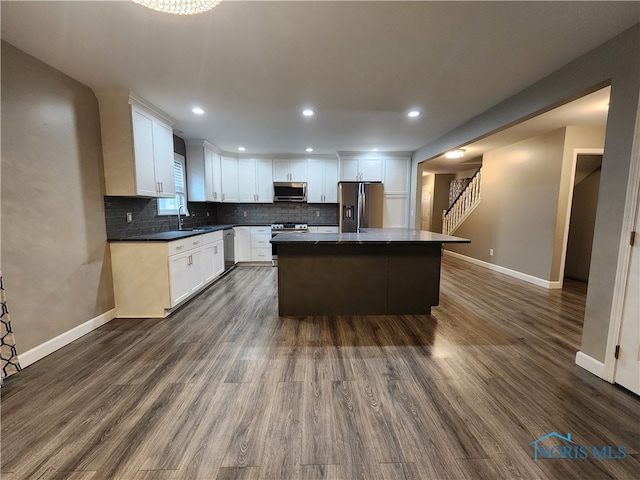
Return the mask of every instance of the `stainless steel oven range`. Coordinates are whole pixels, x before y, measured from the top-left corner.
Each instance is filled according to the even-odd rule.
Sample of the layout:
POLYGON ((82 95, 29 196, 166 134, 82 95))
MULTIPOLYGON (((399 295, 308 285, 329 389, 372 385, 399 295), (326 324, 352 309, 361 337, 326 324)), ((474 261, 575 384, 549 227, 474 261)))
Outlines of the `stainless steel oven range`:
MULTIPOLYGON (((271 234, 272 238, 276 235, 280 233, 308 233, 308 225, 305 223, 287 223, 283 222, 281 223, 273 223, 271 226, 271 234)), ((277 266, 277 249, 276 245, 272 244, 272 266, 277 266)))

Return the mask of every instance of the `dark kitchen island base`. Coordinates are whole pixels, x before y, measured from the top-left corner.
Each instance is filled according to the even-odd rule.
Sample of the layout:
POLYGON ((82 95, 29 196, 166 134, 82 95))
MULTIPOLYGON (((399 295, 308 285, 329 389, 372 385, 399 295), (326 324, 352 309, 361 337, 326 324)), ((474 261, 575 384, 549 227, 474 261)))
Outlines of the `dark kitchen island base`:
POLYGON ((352 244, 348 243, 328 244, 293 243, 289 244, 278 244, 278 285, 279 315, 284 316, 405 314, 429 314, 432 306, 438 305, 439 299, 440 271, 442 243, 389 244, 352 244))

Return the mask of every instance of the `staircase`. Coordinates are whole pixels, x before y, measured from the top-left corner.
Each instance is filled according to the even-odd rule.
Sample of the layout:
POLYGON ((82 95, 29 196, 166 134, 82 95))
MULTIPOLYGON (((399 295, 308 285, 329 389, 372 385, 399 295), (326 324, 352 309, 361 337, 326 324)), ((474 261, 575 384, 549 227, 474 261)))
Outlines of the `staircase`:
POLYGON ((449 235, 453 233, 477 206, 480 202, 481 198, 481 167, 473 176, 468 184, 455 199, 447 210, 443 212, 443 228, 442 233, 449 235))

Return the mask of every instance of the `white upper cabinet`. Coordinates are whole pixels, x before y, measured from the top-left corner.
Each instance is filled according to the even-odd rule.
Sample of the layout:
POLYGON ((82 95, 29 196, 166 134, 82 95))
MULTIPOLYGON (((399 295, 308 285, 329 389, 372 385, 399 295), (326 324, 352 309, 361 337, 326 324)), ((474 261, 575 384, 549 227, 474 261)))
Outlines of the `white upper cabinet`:
POLYGON ((307 182, 307 159, 275 159, 273 162, 273 181, 278 182, 307 182))
POLYGON ((173 134, 171 126, 176 122, 163 112, 128 90, 95 90, 99 104, 100 112, 106 195, 123 196, 164 197, 169 198, 175 196, 175 184, 173 170, 173 134))
POLYGON ((340 159, 340 181, 382 181, 382 158, 376 157, 368 158, 344 157, 340 159))
POLYGON ((338 179, 338 164, 337 159, 309 159, 307 165, 308 171, 307 194, 307 203, 338 203, 337 187, 338 179))
POLYGON ((273 182, 272 178, 273 172, 273 162, 269 159, 243 159, 238 159, 239 197, 239 201, 243 203, 273 203, 273 182))
POLYGON ((410 181, 410 158, 406 157, 385 157, 384 162, 384 175, 383 179, 384 185, 385 194, 402 194, 409 193, 410 181))
POLYGON ((239 203, 239 180, 238 161, 236 158, 225 156, 221 157, 222 202, 229 203, 239 203))
POLYGON ((221 157, 215 150, 214 146, 203 140, 186 141, 187 149, 188 201, 197 201, 221 202, 222 192, 221 167, 221 157))

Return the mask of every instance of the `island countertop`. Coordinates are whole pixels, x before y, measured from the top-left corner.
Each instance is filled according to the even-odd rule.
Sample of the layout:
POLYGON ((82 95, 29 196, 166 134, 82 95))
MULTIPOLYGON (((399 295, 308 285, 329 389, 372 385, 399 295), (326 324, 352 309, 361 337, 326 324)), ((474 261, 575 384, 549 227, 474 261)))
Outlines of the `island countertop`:
POLYGON ((276 245, 285 244, 326 244, 330 245, 347 244, 414 244, 435 243, 439 244, 448 243, 470 243, 469 239, 446 235, 433 232, 400 228, 367 228, 359 233, 284 233, 274 236, 270 241, 276 245))

